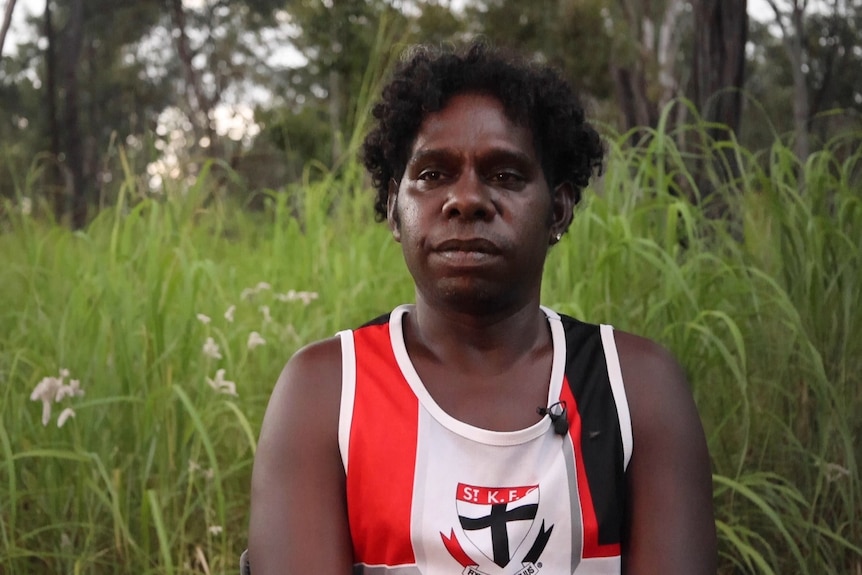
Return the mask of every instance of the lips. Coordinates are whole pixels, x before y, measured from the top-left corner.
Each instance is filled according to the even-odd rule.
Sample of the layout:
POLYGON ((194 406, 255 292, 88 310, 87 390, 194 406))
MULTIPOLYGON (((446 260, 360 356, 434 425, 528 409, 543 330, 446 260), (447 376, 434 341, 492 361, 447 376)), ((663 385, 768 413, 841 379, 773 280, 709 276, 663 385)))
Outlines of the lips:
POLYGON ((435 251, 440 252, 455 252, 476 253, 494 255, 501 253, 501 250, 492 242, 488 240, 480 238, 472 238, 468 239, 451 239, 441 242, 435 247, 435 251))

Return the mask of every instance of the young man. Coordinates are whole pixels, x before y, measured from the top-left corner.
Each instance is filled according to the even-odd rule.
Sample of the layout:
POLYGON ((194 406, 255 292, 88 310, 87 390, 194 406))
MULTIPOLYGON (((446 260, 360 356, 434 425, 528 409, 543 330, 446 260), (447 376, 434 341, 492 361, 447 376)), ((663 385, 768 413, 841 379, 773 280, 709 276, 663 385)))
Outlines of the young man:
POLYGON ((276 385, 264 421, 254 467, 249 548, 254 575, 306 573, 327 574, 629 574, 694 575, 715 573, 716 553, 710 467, 704 434, 681 368, 667 352, 651 341, 604 326, 588 325, 540 306, 542 271, 548 250, 566 232, 582 189, 601 165, 602 147, 569 86, 551 71, 475 45, 462 52, 417 51, 399 67, 375 109, 376 127, 366 139, 363 156, 377 190, 376 211, 389 225, 415 283, 416 300, 358 329, 306 346, 289 361, 276 385))

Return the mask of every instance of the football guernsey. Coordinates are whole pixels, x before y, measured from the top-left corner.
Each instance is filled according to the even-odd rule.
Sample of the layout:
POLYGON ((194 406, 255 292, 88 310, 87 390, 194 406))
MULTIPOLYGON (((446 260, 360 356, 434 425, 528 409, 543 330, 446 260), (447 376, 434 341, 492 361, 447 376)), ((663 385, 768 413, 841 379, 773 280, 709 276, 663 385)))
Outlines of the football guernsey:
POLYGON ((346 474, 347 507, 355 560, 354 573, 370 575, 557 575, 565 573, 592 575, 620 573, 626 470, 632 451, 631 425, 612 327, 587 324, 542 307, 549 323, 554 348, 547 406, 565 407, 567 425, 555 429, 550 415, 524 430, 501 432, 474 427, 448 415, 435 402, 422 383, 406 351, 401 322, 412 306, 400 306, 389 314, 358 329, 340 332, 343 372, 339 427, 339 445, 346 474))

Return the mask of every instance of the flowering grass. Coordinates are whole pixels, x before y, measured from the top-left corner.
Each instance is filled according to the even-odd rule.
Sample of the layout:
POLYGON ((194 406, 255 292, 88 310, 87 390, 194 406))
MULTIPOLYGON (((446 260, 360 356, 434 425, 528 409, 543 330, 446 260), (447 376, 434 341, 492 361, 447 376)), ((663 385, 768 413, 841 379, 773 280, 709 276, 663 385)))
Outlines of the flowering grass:
MULTIPOLYGON (((0 574, 107 573, 149 574, 234 573, 247 535, 249 479, 259 425, 271 388, 287 358, 303 344, 360 323, 412 298, 412 285, 386 228, 373 222, 370 195, 357 165, 349 164, 304 185, 266 194, 264 211, 249 211, 222 196, 217 180, 205 170, 191 186, 151 197, 128 172, 113 201, 86 230, 74 233, 51 223, 38 199, 38 188, 20 189, 21 198, 4 206, 0 237, 0 574)), ((802 165, 783 144, 757 154, 733 145, 706 143, 698 159, 682 154, 660 130, 634 146, 610 143, 611 157, 599 190, 588 193, 569 233, 551 252, 544 285, 544 303, 588 321, 605 322, 652 337, 671 348, 686 368, 707 430, 712 457, 722 573, 862 574, 862 489, 858 440, 862 433, 862 135, 834 141, 802 165), (729 152, 741 169, 737 178, 712 177, 705 183, 714 192, 698 207, 690 200, 700 193, 690 170, 693 161, 725 162, 729 152), (726 210, 727 220, 707 219, 703 214, 712 204, 726 210)))

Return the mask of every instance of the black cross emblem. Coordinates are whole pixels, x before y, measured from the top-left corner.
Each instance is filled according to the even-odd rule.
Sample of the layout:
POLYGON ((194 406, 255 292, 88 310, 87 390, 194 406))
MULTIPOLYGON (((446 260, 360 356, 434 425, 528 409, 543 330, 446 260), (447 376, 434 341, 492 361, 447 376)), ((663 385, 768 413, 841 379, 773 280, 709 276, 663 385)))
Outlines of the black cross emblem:
POLYGON ((483 517, 471 518, 458 515, 462 528, 466 531, 475 531, 490 527, 493 551, 493 560, 499 567, 504 567, 511 561, 509 546, 507 523, 513 521, 533 520, 536 516, 539 504, 525 504, 508 511, 506 503, 492 504, 490 515, 483 517))

